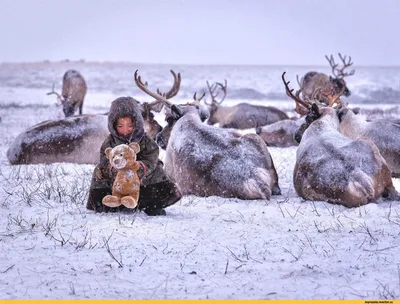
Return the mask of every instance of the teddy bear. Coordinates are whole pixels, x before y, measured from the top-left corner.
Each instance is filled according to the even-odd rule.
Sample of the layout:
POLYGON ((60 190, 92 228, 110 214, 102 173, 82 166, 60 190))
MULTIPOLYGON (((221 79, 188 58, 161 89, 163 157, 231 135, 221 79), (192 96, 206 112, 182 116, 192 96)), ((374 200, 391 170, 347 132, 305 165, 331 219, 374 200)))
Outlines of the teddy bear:
POLYGON ((109 147, 105 149, 105 155, 109 160, 111 166, 118 170, 112 189, 112 195, 105 196, 102 200, 103 204, 109 207, 119 207, 121 204, 128 208, 134 209, 138 204, 140 185, 140 180, 137 172, 140 166, 136 159, 136 155, 140 150, 139 143, 133 142, 128 145, 121 144, 113 148, 109 147))

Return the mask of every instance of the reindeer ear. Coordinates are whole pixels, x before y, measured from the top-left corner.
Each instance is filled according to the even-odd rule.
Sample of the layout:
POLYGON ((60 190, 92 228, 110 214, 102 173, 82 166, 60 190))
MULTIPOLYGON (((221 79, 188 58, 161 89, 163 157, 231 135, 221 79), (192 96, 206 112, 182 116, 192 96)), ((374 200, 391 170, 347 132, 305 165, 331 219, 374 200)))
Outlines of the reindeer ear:
POLYGON ((182 111, 177 105, 172 105, 171 108, 171 114, 174 119, 177 120, 183 116, 183 112, 182 111))
POLYGON ((110 154, 112 150, 113 149, 109 147, 105 149, 105 154, 108 160, 109 158, 110 160, 110 154))
POLYGON ((137 153, 140 151, 140 147, 138 143, 137 142, 133 142, 129 144, 130 148, 132 148, 136 154, 137 153))

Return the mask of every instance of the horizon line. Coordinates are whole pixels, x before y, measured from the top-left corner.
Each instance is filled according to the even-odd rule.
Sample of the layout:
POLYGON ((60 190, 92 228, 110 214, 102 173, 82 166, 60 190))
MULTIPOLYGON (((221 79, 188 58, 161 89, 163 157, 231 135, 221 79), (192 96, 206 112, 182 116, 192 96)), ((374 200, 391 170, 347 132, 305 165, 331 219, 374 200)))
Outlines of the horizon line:
MULTIPOLYGON (((128 64, 164 66, 171 65, 175 66, 179 65, 188 66, 249 66, 260 67, 265 66, 280 67, 284 66, 301 67, 327 67, 323 64, 304 64, 284 63, 286 64, 278 63, 271 64, 263 63, 166 63, 144 62, 137 62, 125 60, 117 61, 119 60, 90 60, 80 59, 76 60, 64 59, 62 60, 48 60, 26 61, 0 61, 0 65, 15 64, 43 64, 47 63, 51 64, 56 63, 67 63, 90 64, 105 64, 109 63, 114 64, 128 64)), ((355 67, 382 68, 400 68, 400 65, 386 65, 374 64, 368 65, 362 64, 360 65, 355 65, 355 67)))

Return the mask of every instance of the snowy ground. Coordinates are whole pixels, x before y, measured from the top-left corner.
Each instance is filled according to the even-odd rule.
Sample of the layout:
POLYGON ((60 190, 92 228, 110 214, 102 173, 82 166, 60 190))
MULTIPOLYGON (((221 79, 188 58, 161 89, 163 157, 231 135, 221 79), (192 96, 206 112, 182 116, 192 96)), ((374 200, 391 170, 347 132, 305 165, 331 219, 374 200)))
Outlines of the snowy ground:
MULTIPOLYGON (((0 257, 0 298, 7 299, 293 299, 391 299, 400 297, 400 259, 399 254, 400 220, 400 207, 398 202, 380 202, 352 209, 321 202, 304 201, 297 196, 291 184, 296 148, 270 148, 278 174, 282 195, 267 201, 244 201, 236 199, 185 197, 177 204, 167 209, 167 217, 149 217, 143 213, 131 214, 96 214, 85 209, 88 189, 93 166, 68 164, 8 166, 6 155, 7 147, 17 135, 28 127, 47 119, 60 117, 61 109, 48 102, 48 106, 0 107, 0 165, 0 257)), ((102 112, 104 108, 92 107, 87 112, 102 112)), ((400 192, 400 179, 394 179, 395 186, 400 192)))

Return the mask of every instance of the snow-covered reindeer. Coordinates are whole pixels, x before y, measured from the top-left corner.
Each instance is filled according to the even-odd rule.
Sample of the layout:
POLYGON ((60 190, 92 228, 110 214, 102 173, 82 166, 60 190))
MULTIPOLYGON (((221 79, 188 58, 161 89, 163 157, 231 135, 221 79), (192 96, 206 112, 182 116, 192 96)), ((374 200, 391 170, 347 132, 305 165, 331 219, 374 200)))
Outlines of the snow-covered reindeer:
POLYGON ((339 56, 342 62, 343 66, 339 68, 338 64, 334 62, 333 54, 329 57, 325 56, 329 63, 332 69, 332 73, 334 77, 321 73, 315 71, 311 71, 305 74, 300 81, 298 80, 303 100, 318 100, 328 105, 328 100, 335 96, 340 92, 347 97, 351 95, 350 91, 347 87, 344 77, 350 76, 356 73, 354 69, 348 73, 344 72, 344 70, 352 65, 351 59, 350 55, 347 61, 347 56, 342 56, 339 52, 339 56))
MULTIPOLYGON (((304 126, 297 132, 296 137, 300 142, 297 152, 293 178, 295 191, 303 198, 310 200, 319 200, 342 205, 348 207, 356 207, 375 201, 381 197, 386 197, 392 200, 398 200, 399 196, 392 183, 390 170, 376 145, 370 140, 361 138, 353 140, 339 132, 340 124, 337 110, 330 106, 321 107, 315 103, 311 104, 293 95, 284 77, 284 72, 282 78, 288 95, 300 106, 309 110, 304 126)), ((338 92, 336 102, 342 93, 338 92)))
POLYGON ((340 127, 341 133, 351 138, 356 139, 360 137, 365 137, 371 139, 379 149, 381 154, 385 159, 389 168, 392 173, 392 177, 400 177, 400 124, 398 120, 392 120, 388 119, 382 120, 367 121, 363 116, 354 114, 354 110, 348 108, 344 108, 339 111, 340 127))
POLYGON ((248 129, 266 125, 274 123, 274 122, 289 118, 286 113, 274 107, 270 106, 253 105, 246 103, 242 103, 232 106, 222 106, 221 104, 225 99, 227 92, 227 82, 225 79, 225 84, 218 82, 211 85, 207 82, 208 89, 211 99, 211 103, 204 102, 209 105, 210 116, 207 122, 210 126, 219 123, 219 126, 223 128, 248 129), (220 101, 217 101, 217 96, 222 90, 223 96, 220 101), (219 88, 219 91, 215 91, 219 88))
POLYGON ((242 199, 270 199, 271 195, 277 195, 281 193, 278 183, 278 177, 270 154, 265 144, 260 137, 254 134, 241 135, 233 130, 219 128, 203 124, 200 118, 198 105, 192 104, 183 106, 172 104, 161 95, 149 90, 135 71, 135 82, 141 90, 158 100, 162 101, 171 109, 167 121, 168 125, 157 136, 157 143, 162 142, 167 144, 165 159, 165 171, 177 185, 183 195, 193 194, 200 196, 207 196, 236 197, 242 199))
POLYGON ((25 130, 12 142, 7 152, 7 157, 11 165, 26 164, 47 164, 59 162, 67 162, 83 164, 98 164, 99 158, 98 151, 102 143, 109 133, 108 128, 108 119, 106 115, 81 115, 77 116, 73 116, 62 119, 45 121, 25 130))
POLYGON ((79 114, 82 115, 83 102, 87 92, 87 87, 86 82, 82 75, 78 71, 74 70, 69 70, 65 72, 63 78, 62 89, 62 93, 61 95, 54 91, 54 84, 51 92, 47 93, 47 95, 55 94, 57 96, 57 100, 60 102, 63 107, 63 111, 66 117, 72 116, 79 108, 79 114))
POLYGON ((298 144, 294 137, 299 128, 304 124, 305 120, 305 116, 300 117, 302 118, 296 119, 287 119, 276 122, 272 124, 260 127, 256 127, 256 133, 263 139, 267 146, 276 147, 284 147, 297 146, 298 144))

